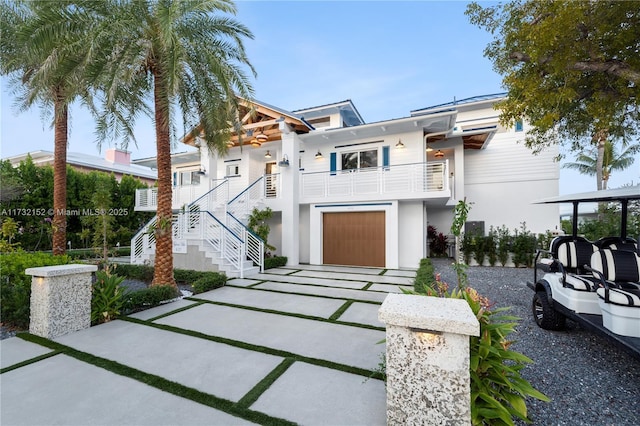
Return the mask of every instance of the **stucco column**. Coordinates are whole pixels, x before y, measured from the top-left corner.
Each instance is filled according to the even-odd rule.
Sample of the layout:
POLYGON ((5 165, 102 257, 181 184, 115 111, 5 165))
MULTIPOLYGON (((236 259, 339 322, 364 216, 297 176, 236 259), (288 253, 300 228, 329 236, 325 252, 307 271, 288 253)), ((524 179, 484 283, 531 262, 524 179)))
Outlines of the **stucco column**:
POLYGON ((95 265, 70 264, 56 266, 27 268, 24 274, 32 276, 30 311, 30 322, 29 333, 51 339, 59 336, 90 327, 91 304, 92 292, 92 273, 98 269, 95 265))
POLYGON ((464 147, 462 143, 459 144, 454 147, 454 166, 455 170, 454 177, 454 189, 455 197, 456 201, 464 199, 465 195, 464 184, 464 178, 465 174, 464 165, 465 164, 464 157, 464 147))
POLYGON ((286 123, 280 121, 280 129, 282 133, 282 158, 278 159, 281 182, 282 220, 281 253, 288 258, 287 265, 297 265, 299 262, 299 150, 299 140, 295 132, 292 131, 286 123), (281 164, 281 161, 286 158, 288 161, 288 165, 281 164))
POLYGON ((479 336, 479 323, 465 300, 389 293, 379 311, 379 319, 386 324, 387 425, 470 425, 470 381, 469 364, 470 360, 469 335, 479 336))

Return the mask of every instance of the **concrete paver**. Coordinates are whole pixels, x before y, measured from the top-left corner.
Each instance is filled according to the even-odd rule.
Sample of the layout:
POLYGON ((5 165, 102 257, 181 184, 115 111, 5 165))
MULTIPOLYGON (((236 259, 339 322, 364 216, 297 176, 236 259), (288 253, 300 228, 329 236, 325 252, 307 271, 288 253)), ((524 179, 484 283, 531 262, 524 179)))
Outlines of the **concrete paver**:
POLYGON ((235 278, 228 281, 228 284, 235 286, 241 286, 245 287, 253 285, 258 283, 263 280, 259 279, 235 278))
POLYGON ((163 318, 155 322, 211 335, 228 338, 290 352, 301 355, 367 369, 375 369, 379 361, 379 354, 385 350, 384 345, 376 345, 386 334, 382 331, 335 324, 320 321, 208 304, 203 305, 163 318))
POLYGON ((406 277, 402 277, 379 275, 371 275, 352 273, 347 273, 323 271, 319 271, 303 270, 305 271, 296 272, 291 275, 295 276, 314 277, 331 278, 341 280, 353 280, 368 281, 376 283, 383 283, 404 285, 408 285, 412 284, 413 279, 406 277))
POLYGON ((157 329, 143 325, 121 321, 113 321, 108 323, 58 338, 58 342, 78 350, 118 362, 145 372, 161 376, 170 380, 201 391, 234 401, 238 400, 283 360, 281 358, 214 342, 157 329))
POLYGON ((405 288, 410 290, 414 287, 407 285, 382 284, 372 284, 368 289, 368 290, 375 291, 379 291, 387 293, 400 293, 403 291, 400 289, 405 288))
POLYGON ((48 348, 14 337, 0 341, 0 368, 5 368, 36 357, 52 352, 52 350, 48 348))
POLYGON ((352 289, 311 286, 302 284, 294 284, 274 282, 266 282, 258 285, 256 288, 288 292, 319 295, 338 298, 370 301, 379 303, 383 302, 387 294, 386 293, 352 289))
POLYGON ((3 374, 0 378, 2 384, 0 424, 5 425, 145 425, 155 426, 160 425, 245 425, 250 423, 220 411, 160 390, 137 381, 60 354, 3 374))
POLYGON ((380 327, 384 327, 386 325, 378 319, 378 311, 381 305, 354 302, 349 307, 338 319, 339 321, 350 322, 369 325, 380 327))
MULTIPOLYGON (((301 314, 327 319, 348 300, 356 300, 337 320, 367 326, 384 326, 377 320, 379 305, 389 292, 399 292, 401 286, 411 286, 415 272, 389 270, 379 276, 383 269, 313 265, 293 265, 229 281, 230 286, 194 296, 201 301, 181 300, 134 314, 134 318, 145 320, 167 314, 153 323, 169 325, 256 346, 255 351, 136 323, 119 320, 60 337, 56 341, 87 353, 102 357, 230 401, 238 401, 277 366, 284 358, 263 353, 261 346, 327 362, 324 367, 297 360, 248 408, 259 412, 307 425, 373 425, 386 423, 386 396, 383 382, 331 368, 330 362, 372 370, 378 370, 386 345, 377 343, 385 337, 384 331, 314 319, 296 317, 288 314, 301 314), (238 305, 233 307, 213 304, 208 301, 238 305), (252 310, 267 309, 274 313, 252 310)), ((0 424, 127 425, 232 425, 249 423, 223 412, 177 396, 63 354, 58 354, 0 375, 2 405, 0 424)), ((50 349, 16 338, 0 341, 2 368, 49 353, 50 349)))
POLYGON ((181 299, 176 301, 168 303, 162 305, 129 315, 131 317, 139 319, 144 320, 150 319, 167 313, 178 309, 193 305, 198 302, 195 302, 183 299, 181 299))
POLYGON ((322 286, 346 288, 359 289, 365 287, 368 283, 368 281, 349 281, 334 279, 327 279, 320 277, 310 277, 290 275, 282 276, 265 273, 263 274, 258 274, 251 276, 254 278, 259 278, 263 281, 271 281, 292 283, 322 286))
POLYGON ((384 382, 334 370, 296 361, 250 408, 278 417, 283 417, 303 425, 386 425, 386 392, 384 382))
POLYGON ((227 287, 215 290, 194 296, 194 297, 202 300, 206 300, 273 310, 289 313, 294 313, 320 317, 329 318, 343 303, 343 301, 337 300, 291 294, 282 294, 273 292, 239 288, 227 287))

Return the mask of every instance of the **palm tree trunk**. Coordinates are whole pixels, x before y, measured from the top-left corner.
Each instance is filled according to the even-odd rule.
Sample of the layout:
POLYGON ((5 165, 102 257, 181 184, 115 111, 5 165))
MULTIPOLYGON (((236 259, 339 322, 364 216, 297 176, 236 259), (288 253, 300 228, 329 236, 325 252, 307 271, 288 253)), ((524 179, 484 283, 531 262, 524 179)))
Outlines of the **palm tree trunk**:
POLYGON ((54 255, 64 255, 66 251, 66 183, 67 178, 66 173, 66 161, 68 138, 68 107, 64 99, 60 88, 56 88, 55 93, 54 110, 54 163, 53 167, 54 171, 54 193, 53 202, 54 216, 52 222, 52 251, 54 255))
POLYGON ((596 168, 597 190, 599 191, 603 189, 603 169, 604 163, 605 145, 607 138, 607 130, 601 130, 596 133, 595 137, 597 142, 597 151, 596 168))
POLYGON ((177 288, 173 273, 172 232, 171 226, 172 212, 172 190, 169 115, 169 102, 164 71, 158 67, 154 71, 154 99, 158 177, 157 208, 156 243, 153 285, 171 285, 177 288))

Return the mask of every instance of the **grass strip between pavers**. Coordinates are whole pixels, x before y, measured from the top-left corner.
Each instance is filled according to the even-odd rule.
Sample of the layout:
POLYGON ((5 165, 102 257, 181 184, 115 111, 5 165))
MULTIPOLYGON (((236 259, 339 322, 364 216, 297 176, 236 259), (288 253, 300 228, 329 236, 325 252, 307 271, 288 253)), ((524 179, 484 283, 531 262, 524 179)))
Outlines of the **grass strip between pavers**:
POLYGON ((128 317, 121 320, 148 326, 163 330, 203 339, 244 349, 284 358, 292 358, 293 360, 345 372, 379 380, 383 380, 382 374, 378 372, 322 359, 309 357, 282 350, 254 344, 218 336, 213 336, 200 332, 181 328, 164 324, 153 323, 128 317))
POLYGON ((278 426, 296 425, 295 423, 242 407, 232 401, 225 399, 191 388, 156 375, 150 374, 114 361, 99 357, 44 338, 27 333, 20 333, 16 335, 24 340, 50 348, 78 360, 106 370, 119 375, 133 379, 163 391, 210 407, 234 416, 263 425, 278 426))
POLYGON ((48 358, 57 355, 62 352, 55 350, 54 351, 23 361, 0 369, 0 374, 2 374, 16 369, 22 367, 29 365, 48 358))
POLYGON ((281 376, 285 373, 290 366, 296 361, 291 358, 286 358, 256 385, 243 397, 237 402, 237 407, 247 408, 257 401, 260 396, 281 376))
MULTIPOLYGON (((321 298, 337 300, 353 300, 359 302, 379 305, 383 302, 350 298, 341 297, 298 292, 293 291, 289 291, 270 289, 266 289, 254 287, 247 287, 227 285, 224 287, 229 287, 240 288, 257 291, 266 291, 283 294, 288 294, 321 298)), ((363 291, 358 289, 326 286, 315 286, 318 287, 335 288, 341 289, 359 291, 363 291)), ((282 282, 276 282, 274 283, 295 285, 314 286, 310 284, 302 284, 282 282)), ((379 291, 371 291, 369 292, 382 293, 387 294, 387 292, 379 291)), ((190 298, 187 299, 191 300, 190 298)))
MULTIPOLYGON (((180 312, 185 311, 201 305, 205 302, 201 300, 197 300, 198 301, 197 302, 185 307, 178 308, 169 312, 147 319, 147 321, 153 321, 169 316, 173 315, 180 312)), ((196 300, 192 299, 188 299, 186 300, 192 301, 196 301, 196 300)))
POLYGON ((361 290, 365 291, 369 290, 369 288, 375 283, 371 282, 368 282, 361 290))
POLYGON ((339 308, 328 318, 331 321, 335 321, 355 302, 352 300, 348 300, 339 308))
MULTIPOLYGON (((225 302, 208 300, 204 300, 202 304, 210 304, 223 306, 271 314, 293 317, 310 320, 330 323, 333 324, 344 325, 356 327, 381 331, 385 331, 386 328, 378 326, 374 326, 369 324, 365 324, 342 321, 335 319, 320 317, 297 313, 287 312, 269 309, 236 304, 225 302)), ((347 303, 353 303, 357 300, 348 300, 347 303)), ((193 300, 190 298, 184 298, 188 300, 193 300)), ((340 310, 346 303, 339 308, 340 310)))
POLYGON ((384 275, 388 270, 389 269, 384 269, 377 275, 384 275))

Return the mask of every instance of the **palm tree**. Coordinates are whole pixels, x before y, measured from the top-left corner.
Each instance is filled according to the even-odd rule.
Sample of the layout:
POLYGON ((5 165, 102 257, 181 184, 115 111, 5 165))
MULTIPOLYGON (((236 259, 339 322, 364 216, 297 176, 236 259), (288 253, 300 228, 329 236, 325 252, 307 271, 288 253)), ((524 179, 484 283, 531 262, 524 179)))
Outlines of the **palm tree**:
POLYGON ((576 157, 576 161, 563 164, 564 168, 576 170, 581 174, 590 175, 595 175, 597 179, 597 189, 602 190, 607 189, 607 184, 612 172, 624 170, 633 164, 635 155, 640 151, 640 144, 632 145, 627 147, 621 152, 617 152, 615 145, 606 139, 600 150, 602 155, 599 155, 599 147, 595 147, 585 150, 576 157), (602 165, 600 170, 599 163, 602 165))
POLYGON ((40 105, 45 115, 53 115, 52 123, 54 130, 54 193, 53 202, 54 216, 52 221, 53 235, 53 255, 65 254, 66 249, 66 159, 68 139, 68 107, 71 102, 79 97, 85 100, 89 99, 83 86, 79 84, 82 57, 85 52, 83 40, 86 35, 84 29, 70 16, 81 9, 67 1, 35 1, 1 1, 0 6, 0 72, 10 77, 10 84, 17 96, 16 105, 21 110, 27 110, 35 104, 40 105))
POLYGON ((152 110, 156 134, 158 181, 155 269, 152 285, 176 285, 173 275, 172 232, 172 208, 171 141, 176 129, 172 117, 178 109, 182 114, 184 128, 191 129, 204 139, 211 151, 225 152, 231 124, 237 108, 238 97, 250 98, 253 91, 246 73, 256 74, 245 54, 243 39, 253 37, 249 30, 230 16, 236 13, 235 5, 229 0, 200 0, 188 1, 168 0, 146 1, 123 0, 110 2, 97 2, 96 11, 106 16, 109 31, 96 32, 91 44, 110 48, 99 56, 94 57, 88 67, 91 84, 100 85, 104 94, 102 114, 98 123, 100 138, 120 135, 123 128, 128 133, 139 111, 152 110), (147 106, 150 97, 152 108, 147 106))

